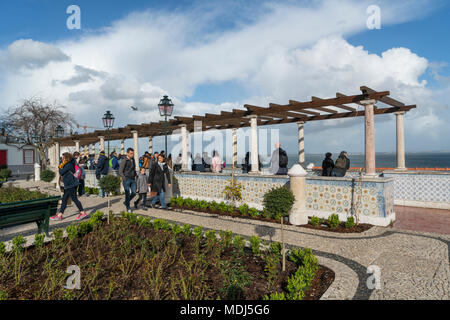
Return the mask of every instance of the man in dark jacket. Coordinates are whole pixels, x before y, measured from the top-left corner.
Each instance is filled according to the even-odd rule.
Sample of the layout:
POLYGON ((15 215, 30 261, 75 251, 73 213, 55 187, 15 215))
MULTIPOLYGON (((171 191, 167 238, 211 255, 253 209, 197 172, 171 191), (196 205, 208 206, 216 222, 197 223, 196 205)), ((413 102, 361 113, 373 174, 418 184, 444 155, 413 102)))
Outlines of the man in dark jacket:
POLYGON ((124 204, 126 208, 127 212, 132 212, 130 205, 131 200, 136 196, 137 185, 136 182, 136 166, 134 158, 134 149, 128 147, 126 157, 120 162, 119 171, 119 175, 122 179, 122 183, 124 188, 125 194, 125 199, 124 204))
POLYGON ((332 157, 332 154, 328 152, 329 153, 326 153, 324 161, 323 159, 322 168, 322 176, 331 176, 332 169, 334 168, 334 162, 331 157, 332 157))
POLYGON ((167 181, 169 189, 171 186, 171 182, 169 170, 164 158, 161 154, 158 158, 158 163, 152 168, 151 173, 149 179, 149 184, 151 187, 151 191, 158 194, 153 198, 152 203, 152 207, 154 208, 158 200, 160 201, 162 209, 167 209, 164 198, 166 190, 165 189, 165 184, 167 181))
POLYGON ((288 157, 286 151, 284 151, 281 147, 281 143, 279 142, 275 144, 275 149, 272 154, 271 161, 271 171, 273 174, 280 175, 286 175, 288 171, 287 169, 288 161, 288 157))
MULTIPOLYGON (((96 176, 97 180, 99 180, 108 174, 109 167, 109 163, 108 159, 105 155, 105 151, 101 151, 98 160, 96 170, 96 176)), ((99 186, 99 197, 105 197, 106 193, 103 192, 99 186)))

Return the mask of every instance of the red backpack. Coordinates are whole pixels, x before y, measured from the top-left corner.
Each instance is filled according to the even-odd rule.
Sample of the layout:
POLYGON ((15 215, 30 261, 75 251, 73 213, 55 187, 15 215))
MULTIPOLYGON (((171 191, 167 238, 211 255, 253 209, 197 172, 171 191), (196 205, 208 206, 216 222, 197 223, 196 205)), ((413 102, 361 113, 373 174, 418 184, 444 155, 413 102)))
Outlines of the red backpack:
POLYGON ((75 170, 74 176, 78 179, 82 178, 81 177, 81 169, 76 163, 74 164, 75 170))

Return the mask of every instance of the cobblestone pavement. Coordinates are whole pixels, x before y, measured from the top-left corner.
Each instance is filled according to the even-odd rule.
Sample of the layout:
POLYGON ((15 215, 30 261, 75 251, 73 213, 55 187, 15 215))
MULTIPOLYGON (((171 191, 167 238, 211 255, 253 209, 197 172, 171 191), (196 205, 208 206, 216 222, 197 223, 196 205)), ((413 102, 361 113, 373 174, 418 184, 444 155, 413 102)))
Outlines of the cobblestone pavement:
MULTIPOLYGON (((285 225, 284 239, 288 245, 312 248, 320 263, 332 269, 336 274, 336 278, 332 285, 321 299, 442 299, 449 300, 450 274, 449 255, 450 235, 437 234, 378 227, 374 227, 364 233, 356 234, 342 234, 285 225), (380 271, 381 289, 369 289, 367 283, 372 274, 368 273, 368 266, 377 266, 380 271)), ((257 235, 266 240, 280 241, 280 225, 266 222, 184 211, 183 212, 151 209, 145 211, 137 209, 136 213, 169 220, 173 222, 200 225, 207 229, 228 230, 247 237, 257 235)), ((31 224, 0 230, 0 241, 6 241, 18 234, 31 235, 36 232, 36 226, 31 224)), ((91 213, 97 210, 108 211, 106 200, 96 197, 82 197, 81 200, 87 211, 91 213)), ((51 228, 63 227, 75 222, 76 208, 72 205, 66 210, 65 219, 61 222, 51 222, 51 228)), ((118 213, 124 210, 123 197, 111 197, 113 212, 118 213)), ((20 186, 49 188, 42 183, 20 183, 15 184, 20 186)))

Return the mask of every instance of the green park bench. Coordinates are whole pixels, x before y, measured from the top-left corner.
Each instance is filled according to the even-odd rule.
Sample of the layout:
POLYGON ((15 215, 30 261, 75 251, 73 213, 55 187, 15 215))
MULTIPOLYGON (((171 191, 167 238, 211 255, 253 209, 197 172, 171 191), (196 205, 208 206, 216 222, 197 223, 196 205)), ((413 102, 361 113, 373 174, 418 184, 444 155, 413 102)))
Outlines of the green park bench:
POLYGON ((0 204, 0 228, 23 224, 33 222, 37 223, 39 234, 44 230, 48 237, 49 225, 49 218, 57 213, 58 201, 62 198, 59 196, 54 197, 44 198, 40 199, 10 203, 0 204))

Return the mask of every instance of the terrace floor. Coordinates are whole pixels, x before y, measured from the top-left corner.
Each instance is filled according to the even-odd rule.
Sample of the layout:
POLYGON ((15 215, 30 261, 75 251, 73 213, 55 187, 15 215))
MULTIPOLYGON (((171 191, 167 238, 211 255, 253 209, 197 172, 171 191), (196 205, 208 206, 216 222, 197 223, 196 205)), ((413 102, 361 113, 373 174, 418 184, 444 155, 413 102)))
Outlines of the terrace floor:
POLYGON ((396 220, 394 227, 398 229, 419 231, 450 235, 450 210, 446 210, 422 208, 413 207, 395 206, 396 220))
MULTIPOLYGON (((393 228, 374 227, 364 233, 354 234, 342 234, 293 226, 285 226, 284 239, 288 245, 312 248, 320 263, 332 269, 336 275, 335 281, 321 299, 440 299, 449 300, 450 276, 449 254, 450 250, 450 236, 447 232, 449 224, 444 212, 432 210, 396 207, 398 221, 393 228), (381 289, 368 289, 367 282, 371 275, 367 270, 369 266, 378 266, 381 272, 381 289), (447 228, 435 227, 431 222, 438 219, 447 228), (417 219, 408 217, 409 212, 417 219), (423 231, 413 231, 415 228, 423 231)), ((266 240, 281 241, 280 225, 267 222, 185 211, 181 212, 150 209, 146 211, 139 210, 135 213, 194 226, 200 225, 207 229, 228 230, 246 237, 257 235, 266 240)), ((19 234, 30 236, 28 241, 32 242, 31 236, 36 232, 36 224, 30 224, 12 228, 0 230, 0 241, 6 241, 19 234)), ((95 197, 82 197, 81 201, 89 213, 98 210, 107 212, 106 199, 95 197)), ((73 205, 67 208, 64 221, 51 223, 52 228, 64 227, 75 222, 76 209, 73 205)), ((123 197, 112 197, 112 210, 116 213, 123 211, 123 197)), ((39 185, 41 189, 46 189, 50 186, 31 182, 17 182, 16 186, 33 187, 39 185)))

